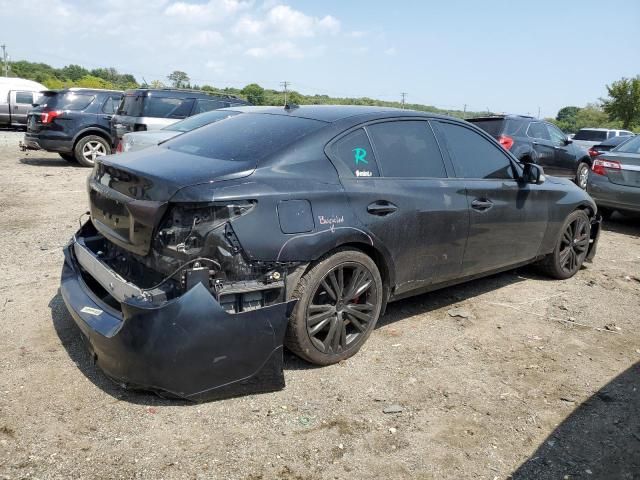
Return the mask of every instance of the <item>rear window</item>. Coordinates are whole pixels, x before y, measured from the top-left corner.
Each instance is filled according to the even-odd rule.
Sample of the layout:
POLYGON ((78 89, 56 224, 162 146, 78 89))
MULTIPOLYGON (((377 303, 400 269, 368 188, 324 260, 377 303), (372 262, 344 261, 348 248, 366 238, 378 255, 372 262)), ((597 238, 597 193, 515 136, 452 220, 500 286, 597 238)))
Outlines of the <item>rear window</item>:
POLYGON ((498 136, 502 134, 505 124, 505 119, 472 119, 471 122, 482 129, 486 132, 493 136, 498 136))
POLYGON ((593 141, 602 141, 607 139, 607 131, 590 130, 586 129, 580 129, 573 138, 574 140, 593 141))
POLYGON ((282 115, 256 114, 242 114, 203 127, 181 135, 164 143, 163 147, 168 149, 209 158, 233 161, 247 161, 256 162, 280 150, 306 135, 323 127, 327 123, 318 121, 296 117, 289 117, 282 115))
POLYGON ((640 154, 640 136, 637 136, 627 141, 615 148, 614 151, 619 152, 625 153, 640 154))
POLYGON ((15 96, 16 98, 16 103, 23 104, 32 104, 33 102, 33 93, 31 92, 24 92, 18 91, 15 96))
POLYGON ((63 94, 60 93, 52 95, 48 95, 43 98, 42 106, 58 110, 67 110, 76 111, 83 110, 90 105, 95 97, 95 95, 72 92, 68 92, 63 94))
POLYGON ((239 114, 239 112, 220 110, 212 110, 214 111, 207 112, 187 118, 187 119, 177 122, 162 129, 166 130, 182 132, 187 132, 211 123, 239 114))

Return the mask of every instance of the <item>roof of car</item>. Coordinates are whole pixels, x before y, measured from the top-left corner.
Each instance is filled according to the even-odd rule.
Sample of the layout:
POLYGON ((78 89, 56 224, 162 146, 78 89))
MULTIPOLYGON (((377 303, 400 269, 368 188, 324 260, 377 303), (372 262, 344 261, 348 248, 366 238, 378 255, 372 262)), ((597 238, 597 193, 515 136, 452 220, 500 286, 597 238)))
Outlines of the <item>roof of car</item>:
POLYGON ((536 120, 536 118, 532 116, 527 115, 511 114, 495 114, 491 115, 478 117, 467 119, 469 121, 482 121, 487 120, 506 119, 508 118, 513 119, 519 119, 536 120))
POLYGON ((244 102, 246 101, 236 96, 222 93, 205 91, 205 90, 182 89, 170 88, 135 88, 126 90, 125 95, 136 95, 140 94, 153 95, 168 97, 191 98, 220 98, 231 99, 244 102))
POLYGON ((582 128, 578 131, 603 131, 607 132, 612 131, 622 131, 618 129, 602 128, 592 128, 588 127, 586 128, 582 128))
POLYGON ((100 93, 104 92, 113 93, 118 93, 122 94, 123 92, 119 90, 104 89, 94 88, 70 87, 70 88, 46 90, 41 93, 67 93, 71 92, 86 93, 100 93))
POLYGON ((268 106, 236 106, 230 107, 227 109, 245 113, 254 113, 278 115, 285 115, 322 121, 330 123, 350 117, 367 115, 385 117, 408 116, 419 116, 430 117, 451 118, 445 116, 432 113, 406 109, 401 109, 389 107, 367 106, 343 105, 313 105, 293 106, 286 107, 268 106))

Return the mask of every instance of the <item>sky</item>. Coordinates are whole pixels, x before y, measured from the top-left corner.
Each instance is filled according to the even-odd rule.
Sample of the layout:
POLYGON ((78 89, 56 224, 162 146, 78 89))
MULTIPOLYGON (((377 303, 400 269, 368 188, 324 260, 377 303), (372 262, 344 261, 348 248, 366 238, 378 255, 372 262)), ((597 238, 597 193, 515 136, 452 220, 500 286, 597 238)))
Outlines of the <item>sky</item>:
POLYGON ((618 0, 614 2, 561 0, 511 1, 489 0, 406 1, 352 0, 47 0, 0 0, 0 44, 5 43, 11 59, 44 62, 57 67, 72 63, 90 68, 115 67, 121 72, 134 74, 138 81, 165 80, 172 70, 186 71, 194 84, 239 87, 256 82, 264 87, 278 89, 281 81, 291 82, 291 88, 303 93, 399 100, 401 92, 407 92, 407 102, 423 103, 446 109, 501 112, 554 116, 559 108, 569 105, 583 106, 606 96, 606 85, 620 78, 640 75, 640 0, 618 0))

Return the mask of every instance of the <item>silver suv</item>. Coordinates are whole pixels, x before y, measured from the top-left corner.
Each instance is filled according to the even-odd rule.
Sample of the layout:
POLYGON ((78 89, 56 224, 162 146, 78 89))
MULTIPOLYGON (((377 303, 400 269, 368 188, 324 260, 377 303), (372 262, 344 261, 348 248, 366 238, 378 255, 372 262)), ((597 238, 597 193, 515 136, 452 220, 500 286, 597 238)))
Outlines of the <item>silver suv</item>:
POLYGON ((158 130, 190 116, 209 111, 232 106, 242 106, 251 104, 235 96, 209 94, 203 91, 175 89, 148 89, 140 88, 126 91, 116 113, 111 120, 111 133, 117 144, 125 133, 140 131, 158 130))
POLYGON ((578 131, 572 139, 575 144, 588 150, 589 148, 606 140, 619 136, 626 136, 633 135, 633 132, 625 130, 598 128, 583 128, 578 131))

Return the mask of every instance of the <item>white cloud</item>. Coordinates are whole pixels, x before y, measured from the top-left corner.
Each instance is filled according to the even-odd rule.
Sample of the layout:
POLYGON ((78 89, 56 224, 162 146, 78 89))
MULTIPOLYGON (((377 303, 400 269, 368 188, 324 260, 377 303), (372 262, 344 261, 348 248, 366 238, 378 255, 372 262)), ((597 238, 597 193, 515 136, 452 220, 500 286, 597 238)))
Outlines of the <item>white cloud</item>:
POLYGON ((300 59, 304 57, 302 50, 293 43, 289 41, 283 41, 281 42, 275 42, 263 47, 253 47, 246 50, 246 55, 257 58, 262 58, 283 57, 293 59, 300 59))
POLYGON ((386 49, 385 48, 384 53, 387 55, 392 56, 396 55, 397 51, 394 47, 390 47, 386 49))
POLYGON ((250 6, 249 2, 241 0, 210 0, 205 3, 192 3, 180 1, 169 4, 164 11, 165 15, 190 23, 218 22, 243 10, 250 6))
POLYGON ((223 36, 219 32, 210 30, 203 30, 190 35, 185 42, 186 47, 208 47, 218 45, 222 45, 224 41, 223 36))
POLYGON ((279 4, 267 10, 263 18, 257 18, 249 16, 242 17, 232 29, 238 35, 262 36, 267 35, 292 39, 314 37, 323 34, 337 34, 340 30, 340 22, 334 17, 329 15, 319 18, 307 15, 286 5, 279 4))
POLYGON ((367 32, 363 31, 352 31, 345 34, 349 37, 354 38, 361 38, 367 35, 367 32))

